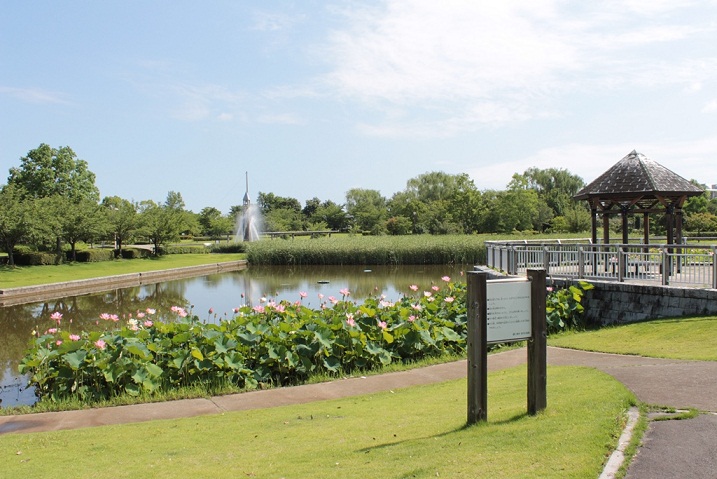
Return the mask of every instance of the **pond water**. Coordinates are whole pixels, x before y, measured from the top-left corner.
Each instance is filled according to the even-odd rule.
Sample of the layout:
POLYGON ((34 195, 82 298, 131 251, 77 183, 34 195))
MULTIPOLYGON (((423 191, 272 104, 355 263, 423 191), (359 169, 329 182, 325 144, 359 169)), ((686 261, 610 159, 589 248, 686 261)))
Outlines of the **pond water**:
POLYGON ((442 276, 456 277, 471 266, 462 265, 412 265, 408 266, 359 266, 253 267, 243 270, 120 289, 20 305, 0 307, 0 408, 35 403, 34 390, 25 387, 27 380, 16 370, 34 331, 43 331, 53 326, 50 315, 57 310, 63 314, 63 329, 77 332, 105 327, 97 323, 101 313, 115 314, 126 318, 131 314, 151 308, 161 312, 169 311, 173 305, 188 308, 203 321, 217 322, 223 318, 232 318, 234 308, 246 304, 257 305, 262 297, 293 301, 299 300, 301 291, 308 294, 302 302, 309 307, 318 308, 320 304, 319 295, 341 297, 340 290, 346 287, 354 300, 360 301, 370 295, 384 294, 390 300, 397 300, 401 295, 410 293, 409 286, 415 284, 426 291, 434 283, 439 283, 442 276))

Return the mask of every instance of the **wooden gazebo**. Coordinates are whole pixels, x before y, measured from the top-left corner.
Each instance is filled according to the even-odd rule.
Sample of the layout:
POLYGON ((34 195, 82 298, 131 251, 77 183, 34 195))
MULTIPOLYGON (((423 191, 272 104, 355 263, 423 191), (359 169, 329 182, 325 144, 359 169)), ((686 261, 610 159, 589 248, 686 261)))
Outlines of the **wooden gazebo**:
POLYGON ((644 244, 649 244, 649 214, 654 213, 665 214, 667 225, 667 244, 682 243, 682 209, 686 198, 703 194, 703 190, 654 161, 634 150, 576 194, 573 199, 588 201, 590 207, 592 220, 592 241, 597 244, 597 216, 601 214, 603 221, 603 242, 609 244, 609 216, 618 214, 622 216, 622 244, 628 244, 628 215, 643 214, 644 244))

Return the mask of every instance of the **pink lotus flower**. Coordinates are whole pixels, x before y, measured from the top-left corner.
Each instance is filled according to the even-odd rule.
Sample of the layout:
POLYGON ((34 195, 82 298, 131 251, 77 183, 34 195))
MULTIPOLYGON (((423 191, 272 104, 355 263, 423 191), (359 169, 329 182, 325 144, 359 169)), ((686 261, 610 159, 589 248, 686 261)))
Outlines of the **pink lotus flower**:
POLYGON ((448 303, 452 303, 454 300, 454 298, 450 296, 447 297, 443 300, 448 303))
POLYGON ((448 276, 443 276, 441 279, 445 282, 450 282, 451 278, 448 276))
POLYGON ((144 326, 149 328, 153 326, 153 322, 150 320, 145 320, 143 323, 144 326))
POLYGON ((101 313, 99 316, 100 319, 105 320, 109 320, 111 319, 111 315, 108 313, 101 313))
POLYGON ((265 310, 264 306, 258 305, 251 308, 257 313, 262 314, 266 311, 265 310))
POLYGON ((329 296, 328 301, 335 305, 339 302, 338 301, 335 297, 331 296, 329 296))
POLYGON ((339 292, 341 295, 345 297, 350 295, 350 291, 346 288, 344 288, 339 291, 339 292))
POLYGON ((356 323, 355 322, 353 314, 349 313, 346 313, 347 320, 346 321, 347 325, 351 327, 354 327, 356 323))
POLYGON ((99 349, 102 350, 106 349, 106 343, 104 340, 100 339, 93 344, 99 349))
POLYGON ((285 311, 285 307, 283 304, 279 304, 275 306, 275 311, 276 311, 280 313, 284 313, 285 311))
POLYGON ((416 318, 416 316, 412 315, 411 314, 408 318, 409 323, 410 322, 414 322, 416 318))
POLYGON ((55 312, 51 314, 50 318, 55 321, 59 325, 61 324, 61 320, 63 316, 63 314, 59 312, 55 312))
POLYGON ((145 313, 144 312, 140 312, 138 311, 136 315, 137 318, 140 319, 141 319, 145 317, 145 313))
POLYGON ((58 340, 54 343, 58 346, 60 346, 63 342, 62 340, 58 340))
POLYGON ((440 287, 439 287, 435 285, 430 288, 434 291, 436 291, 436 292, 440 290, 440 287))
POLYGON ((321 300, 323 300, 324 296, 324 294, 320 293, 318 293, 318 298, 321 300))
POLYGON ((413 284, 409 286, 409 289, 415 292, 416 291, 419 289, 418 285, 413 284))
POLYGON ((147 308, 146 311, 147 314, 152 315, 156 313, 156 310, 152 308, 147 308))
POLYGON ((414 304, 411 306, 413 310, 420 311, 422 310, 422 306, 419 304, 414 304))
POLYGON ((549 286, 547 287, 546 288, 547 292, 551 292, 553 291, 553 287, 549 286))
POLYGON ((115 322, 119 321, 119 316, 116 314, 112 314, 111 316, 110 314, 110 319, 115 322))
POLYGON ((432 294, 430 291, 424 291, 424 297, 429 298, 433 295, 432 294))
POLYGON ((298 293, 300 294, 299 295, 301 299, 303 299, 307 297, 307 292, 302 291, 298 293))
POLYGON ((57 328, 51 328, 49 329, 48 329, 46 333, 51 334, 56 334, 58 330, 57 328))
POLYGON ((378 326, 382 329, 384 330, 387 329, 387 323, 384 321, 378 321, 378 326))
POLYGON ((69 339, 72 341, 76 341, 80 340, 80 336, 78 335, 73 334, 69 336, 69 339))
POLYGON ((210 315, 214 313, 214 311, 212 307, 210 307, 208 311, 209 316, 210 315))

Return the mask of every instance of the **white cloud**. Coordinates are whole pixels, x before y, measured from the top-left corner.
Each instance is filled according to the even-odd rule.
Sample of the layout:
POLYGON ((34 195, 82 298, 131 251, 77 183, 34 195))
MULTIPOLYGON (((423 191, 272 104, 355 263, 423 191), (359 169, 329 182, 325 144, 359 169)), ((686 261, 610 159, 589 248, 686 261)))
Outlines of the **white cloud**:
POLYGON ((65 95, 61 93, 35 88, 20 88, 0 86, 0 95, 6 95, 28 103, 43 104, 68 104, 69 102, 65 99, 65 95))
POLYGON ((299 125, 304 124, 304 121, 295 115, 290 113, 283 114, 267 114, 259 116, 257 120, 261 123, 272 124, 299 125))
POLYGON ((717 100, 712 100, 703 107, 702 112, 708 113, 717 112, 717 100))
POLYGON ((230 114, 229 110, 235 108, 245 98, 244 94, 231 91, 223 86, 209 84, 203 85, 176 84, 169 89, 176 95, 178 105, 174 106, 172 116, 177 119, 188 121, 200 121, 214 116, 225 121, 230 114))
POLYGON ((263 11, 255 11, 252 16, 253 23, 250 29, 266 32, 274 32, 286 29, 305 19, 305 15, 290 15, 282 13, 263 11))
POLYGON ((717 135, 692 141, 636 142, 632 144, 567 144, 542 149, 527 157, 502 159, 489 165, 472 168, 467 171, 479 189, 503 189, 514 173, 522 173, 530 167, 536 167, 541 169, 554 168, 563 168, 583 178, 586 183, 591 182, 634 149, 686 179, 695 179, 705 184, 717 183, 717 156, 717 135))
POLYGON ((326 81, 340 97, 354 100, 385 115, 375 123, 362 123, 360 129, 367 134, 401 136, 429 133, 438 136, 495 125, 563 114, 569 107, 561 102, 570 93, 599 94, 630 87, 677 85, 684 90, 717 79, 717 59, 683 47, 681 42, 694 41, 705 48, 717 28, 710 19, 715 7, 706 6, 698 17, 705 23, 683 20, 677 13, 692 6, 670 2, 632 1, 625 7, 624 2, 576 3, 553 0, 531 1, 480 2, 419 0, 411 2, 387 0, 379 6, 344 9, 347 27, 331 32, 326 53, 331 65, 326 81), (405 113, 396 117, 392 113, 397 107, 405 113), (432 121, 423 120, 426 112, 431 112, 432 121))

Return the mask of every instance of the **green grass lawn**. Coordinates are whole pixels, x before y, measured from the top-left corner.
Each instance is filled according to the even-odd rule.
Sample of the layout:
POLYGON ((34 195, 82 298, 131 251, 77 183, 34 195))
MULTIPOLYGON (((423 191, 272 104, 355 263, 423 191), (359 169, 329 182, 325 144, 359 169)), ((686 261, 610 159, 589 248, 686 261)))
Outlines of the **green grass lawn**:
POLYGON ((549 337, 548 345, 584 350, 674 359, 717 361, 717 316, 710 317, 698 317, 655 320, 618 326, 602 328, 598 330, 575 333, 569 332, 549 337))
POLYGON ((177 268, 245 259, 246 254, 174 254, 153 258, 87 263, 70 263, 59 265, 14 267, 0 266, 0 288, 10 288, 53 283, 115 275, 177 268))
POLYGON ((574 478, 597 477, 622 428, 624 410, 635 402, 633 395, 610 376, 595 370, 575 367, 551 367, 548 371, 548 409, 535 417, 526 416, 525 367, 489 374, 488 423, 466 428, 466 381, 460 380, 338 400, 316 402, 303 405, 192 418, 57 432, 0 435, 0 469, 3 477, 38 478, 68 476, 79 478, 169 477, 256 478, 461 478, 574 478))

